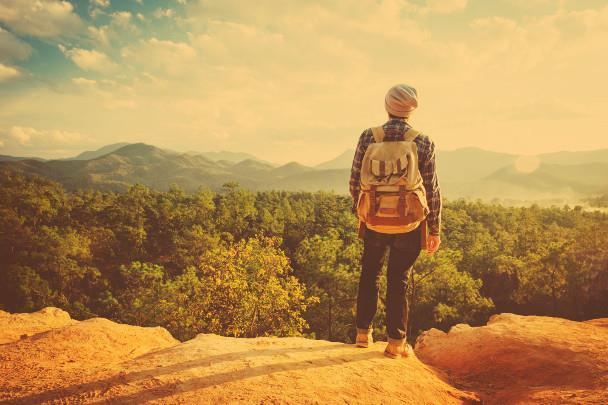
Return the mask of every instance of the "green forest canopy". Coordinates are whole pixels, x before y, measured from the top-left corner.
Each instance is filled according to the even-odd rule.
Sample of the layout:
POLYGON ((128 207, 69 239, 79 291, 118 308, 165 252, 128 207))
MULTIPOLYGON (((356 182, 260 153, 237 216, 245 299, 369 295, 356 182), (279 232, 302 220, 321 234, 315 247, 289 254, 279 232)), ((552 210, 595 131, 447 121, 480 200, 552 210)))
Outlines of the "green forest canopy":
MULTIPOLYGON (((191 194, 175 187, 164 193, 136 185, 123 194, 86 190, 68 193, 58 184, 3 171, 0 176, 0 308, 12 312, 30 312, 49 305, 63 308, 78 319, 98 316, 142 326, 162 325, 182 341, 202 332, 234 336, 297 335, 347 342, 354 340, 354 308, 362 247, 356 233, 356 221, 349 197, 323 192, 314 193, 275 191, 251 192, 229 182, 219 193, 203 188, 191 194)), ((415 265, 412 282, 415 299, 411 313, 411 340, 421 331, 433 327, 445 330, 457 323, 483 324, 492 313, 506 312, 559 316, 577 320, 608 316, 608 216, 599 212, 586 212, 579 208, 509 208, 477 202, 454 201, 444 204, 441 251, 434 255, 423 254, 415 265)), ((382 298, 374 326, 379 339, 385 334, 382 298)))

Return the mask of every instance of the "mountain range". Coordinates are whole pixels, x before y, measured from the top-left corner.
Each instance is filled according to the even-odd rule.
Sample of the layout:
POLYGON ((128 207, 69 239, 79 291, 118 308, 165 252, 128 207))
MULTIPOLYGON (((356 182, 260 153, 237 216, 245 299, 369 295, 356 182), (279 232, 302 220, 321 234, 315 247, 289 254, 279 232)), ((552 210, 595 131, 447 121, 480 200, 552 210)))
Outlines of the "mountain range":
MULTIPOLYGON (((121 191, 136 183, 163 190, 175 184, 191 191, 203 186, 218 189, 226 182, 235 181, 245 187, 256 190, 277 189, 295 191, 311 191, 324 190, 348 194, 348 182, 354 150, 348 150, 331 160, 312 167, 293 162, 279 166, 259 159, 249 153, 229 152, 194 152, 180 153, 141 143, 127 144, 119 143, 106 146, 95 151, 86 151, 70 159, 49 160, 0 156, 0 169, 38 175, 59 182, 69 189, 86 188, 121 191)), ((562 152, 538 155, 538 168, 528 173, 517 170, 518 155, 487 151, 477 148, 464 148, 452 151, 437 151, 438 176, 444 195, 449 198, 473 198, 521 201, 552 201, 580 199, 608 193, 608 149, 579 152, 562 152)))

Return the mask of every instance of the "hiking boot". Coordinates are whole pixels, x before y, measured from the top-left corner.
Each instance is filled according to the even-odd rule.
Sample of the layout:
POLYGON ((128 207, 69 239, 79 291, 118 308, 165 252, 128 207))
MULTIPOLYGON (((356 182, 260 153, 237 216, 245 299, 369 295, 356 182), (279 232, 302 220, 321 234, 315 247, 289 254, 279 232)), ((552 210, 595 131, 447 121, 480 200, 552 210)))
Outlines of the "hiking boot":
POLYGON ((389 337, 389 341, 385 350, 384 353, 385 356, 390 358, 395 359, 399 357, 408 357, 409 355, 410 346, 406 342, 404 338, 403 340, 391 339, 389 337))
POLYGON ((357 329, 356 345, 357 347, 368 348, 370 344, 374 343, 373 342, 373 339, 372 334, 373 330, 371 329, 357 329))

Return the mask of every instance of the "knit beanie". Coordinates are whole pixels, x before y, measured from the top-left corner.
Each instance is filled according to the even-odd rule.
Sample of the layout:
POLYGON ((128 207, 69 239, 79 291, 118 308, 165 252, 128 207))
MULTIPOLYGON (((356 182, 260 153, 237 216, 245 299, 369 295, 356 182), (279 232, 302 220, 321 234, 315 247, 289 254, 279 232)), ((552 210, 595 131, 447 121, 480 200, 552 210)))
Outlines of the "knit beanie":
POLYGON ((407 118, 418 105, 416 89, 406 84, 398 84, 389 89, 385 97, 385 108, 388 113, 394 116, 399 117, 407 118))

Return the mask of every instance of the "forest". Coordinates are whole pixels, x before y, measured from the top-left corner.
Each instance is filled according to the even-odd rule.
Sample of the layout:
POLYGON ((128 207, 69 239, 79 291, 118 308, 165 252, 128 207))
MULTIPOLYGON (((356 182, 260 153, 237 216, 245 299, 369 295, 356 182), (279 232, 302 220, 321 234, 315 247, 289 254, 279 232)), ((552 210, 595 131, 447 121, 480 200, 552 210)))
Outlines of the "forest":
MULTIPOLYGON (((137 184, 124 193, 87 190, 69 192, 51 181, 5 171, 0 173, 0 309, 12 312, 29 312, 51 305, 67 310, 76 320, 99 316, 135 325, 164 327, 182 341, 202 332, 237 337, 274 336, 300 336, 352 343, 355 333, 353 322, 362 244, 357 237, 357 221, 348 196, 324 192, 249 191, 232 182, 215 191, 204 187, 190 194, 175 186, 163 193, 137 184)), ((431 327, 447 330, 456 323, 484 324, 490 315, 503 312, 556 316, 579 320, 608 316, 608 214, 575 207, 507 207, 491 204, 458 200, 444 202, 441 249, 434 255, 422 254, 410 275, 410 340, 431 327)), ((373 325, 378 339, 385 335, 383 299, 373 325)), ((381 278, 381 298, 385 288, 385 277, 381 278)))

